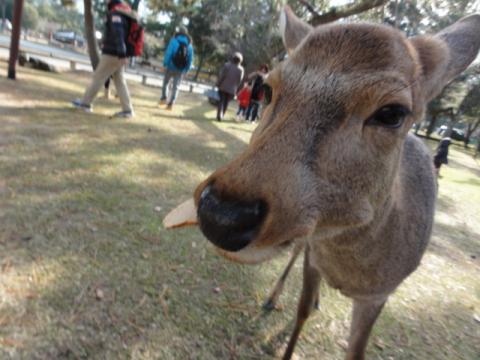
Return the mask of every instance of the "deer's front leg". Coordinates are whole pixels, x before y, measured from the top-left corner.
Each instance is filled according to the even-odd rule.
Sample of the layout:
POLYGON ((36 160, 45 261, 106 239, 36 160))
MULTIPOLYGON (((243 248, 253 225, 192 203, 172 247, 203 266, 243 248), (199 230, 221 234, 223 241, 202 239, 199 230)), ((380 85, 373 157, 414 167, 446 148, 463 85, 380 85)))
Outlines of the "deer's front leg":
POLYGON ((287 266, 283 272, 269 296, 265 302, 263 306, 264 309, 269 311, 275 309, 280 295, 283 290, 286 279, 291 269, 304 248, 304 243, 300 242, 296 243, 292 253, 292 255, 287 266))
POLYGON ((380 297, 378 298, 374 298, 367 300, 353 300, 353 311, 349 342, 346 358, 346 360, 365 360, 365 351, 371 330, 383 307, 388 297, 380 297))
POLYGON ((290 338, 287 348, 283 357, 283 360, 290 360, 295 346, 303 326, 310 314, 316 301, 318 301, 318 294, 321 276, 318 270, 311 265, 309 254, 310 253, 308 245, 307 245, 305 253, 303 277, 303 286, 300 301, 297 310, 297 316, 294 330, 290 338))

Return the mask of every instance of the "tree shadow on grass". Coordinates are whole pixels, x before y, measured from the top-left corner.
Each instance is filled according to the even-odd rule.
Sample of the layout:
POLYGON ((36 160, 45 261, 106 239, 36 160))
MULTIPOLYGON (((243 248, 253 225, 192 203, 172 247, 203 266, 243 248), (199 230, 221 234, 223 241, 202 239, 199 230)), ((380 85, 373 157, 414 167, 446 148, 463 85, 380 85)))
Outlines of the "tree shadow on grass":
MULTIPOLYGON (((448 259, 461 266, 465 266, 466 262, 471 263, 471 260, 480 257, 477 244, 480 240, 480 233, 469 227, 465 224, 459 224, 451 225, 436 221, 433 228, 433 235, 429 245, 429 250, 436 254, 448 259)), ((442 212, 446 215, 451 216, 455 216, 457 209, 455 200, 444 194, 437 198, 436 209, 437 212, 442 212)))
MULTIPOLYGON (((13 356, 32 358, 117 358, 128 357, 148 342, 151 351, 163 358, 229 358, 229 347, 236 342, 238 329, 250 327, 249 339, 262 329, 250 325, 250 313, 259 310, 255 300, 258 287, 270 282, 268 277, 252 268, 235 266, 211 254, 204 239, 197 230, 166 231, 160 227, 160 219, 177 200, 180 193, 187 196, 199 179, 189 178, 187 166, 206 172, 231 158, 233 150, 211 148, 199 139, 139 123, 116 121, 99 121, 103 116, 82 116, 67 109, 9 107, 2 109, 12 116, 17 115, 28 120, 20 122, 9 120, 2 133, 10 140, 2 154, 5 161, 1 166, 9 190, 5 197, 9 209, 2 217, 2 235, 0 263, 11 269, 11 283, 4 286, 18 286, 15 273, 36 273, 39 278, 50 273, 40 286, 32 286, 32 294, 20 293, 0 308, 0 314, 13 314, 12 321, 2 322, 2 337, 17 337, 19 345, 13 356), (127 158, 138 150, 157 155, 152 162, 141 166, 139 176, 160 181, 140 181, 130 174, 107 173, 103 170, 123 165, 111 157, 127 158), (185 177, 176 177, 171 167, 161 162, 162 158, 172 161, 185 169, 185 177), (162 209, 160 214, 152 210, 160 198, 162 209), (245 306, 240 314, 235 310, 238 305, 245 306), (222 289, 221 295, 212 290, 218 287, 222 289), (198 356, 192 356, 192 349, 197 349, 198 356), (30 309, 27 316, 22 315, 25 308, 30 309), (204 160, 213 153, 212 160, 204 160), (25 146, 13 147, 24 142, 25 146)), ((221 131, 212 131, 217 141, 233 142, 235 137, 225 140, 221 131)), ((258 358, 257 349, 244 348, 244 352, 258 358)))
MULTIPOLYGON (((459 184, 464 185, 468 185, 477 186, 480 190, 480 176, 479 179, 471 177, 467 180, 453 180, 453 182, 459 184)), ((480 172, 479 173, 480 175, 480 172)))
MULTIPOLYGON (((45 107, 31 108, 31 118, 21 124, 9 123, 4 132, 5 138, 22 141, 23 146, 10 149, 11 141, 4 145, 0 167, 7 178, 7 195, 0 199, 8 201, 9 210, 2 218, 0 257, 3 287, 22 290, 29 283, 28 292, 10 293, 0 308, 1 336, 23 342, 13 354, 16 358, 139 358, 184 359, 271 358, 275 348, 291 331, 296 303, 287 290, 282 301, 289 305, 285 312, 261 316, 260 304, 278 274, 270 268, 281 268, 288 258, 253 267, 238 266, 216 256, 196 228, 168 232, 160 226, 161 219, 180 196, 189 196, 200 175, 190 175, 190 168, 207 173, 226 162, 245 147, 245 143, 214 125, 194 104, 185 113, 199 129, 198 135, 174 133, 152 124, 130 121, 98 121, 101 117, 89 117, 45 107), (126 163, 136 161, 137 152, 156 155, 136 167, 126 163), (208 146, 205 139, 212 139, 227 145, 221 150, 208 146), (281 329, 271 337, 271 328, 281 329), (160 212, 154 211, 155 205, 162 205, 160 212)), ((465 308, 434 303, 418 309, 418 318, 413 320, 403 315, 408 309, 387 308, 385 319, 401 323, 381 335, 387 350, 370 349, 377 354, 390 354, 397 359, 403 356, 396 349, 396 336, 407 328, 421 328, 420 334, 439 333, 442 340, 425 349, 425 344, 418 344, 419 358, 443 358, 437 350, 426 356, 434 346, 440 349, 447 338, 449 347, 461 341, 475 351, 478 347, 471 338, 455 339, 431 321, 451 312, 465 318, 465 308)), ((297 290, 300 282, 298 274, 292 274, 291 283, 297 290)), ((317 334, 318 330, 306 329, 306 334, 317 334)), ((462 336, 468 332, 454 325, 462 336)), ((20 106, 10 113, 25 111, 20 106)), ((408 340, 399 344, 412 347, 408 340)), ((0 354, 11 354, 0 348, 0 354)), ((444 358, 453 358, 450 351, 444 358)), ((445 207, 452 205, 445 199, 445 207)))
MULTIPOLYGON (((245 301, 247 312, 257 308, 254 295, 259 275, 254 269, 232 265, 211 254, 205 241, 195 229, 170 232, 159 228, 160 220, 147 199, 155 196, 156 191, 121 179, 90 176, 78 179, 79 184, 87 184, 83 191, 69 191, 69 195, 53 197, 47 195, 25 209, 22 201, 4 218, 21 237, 31 237, 29 241, 11 240, 16 242, 1 245, 16 269, 32 268, 40 277, 51 263, 56 269, 62 263, 60 273, 58 268, 52 280, 35 290, 36 294, 21 296, 22 306, 1 306, 0 314, 15 314, 14 319, 22 318, 25 322, 22 333, 27 330, 29 321, 35 324, 35 335, 18 340, 24 345, 18 351, 19 357, 58 358, 70 353, 71 357, 119 358, 135 344, 145 340, 154 341, 157 334, 165 335, 159 342, 170 346, 169 351, 173 351, 172 358, 189 358, 189 353, 195 346, 191 340, 200 337, 199 343, 209 343, 199 358, 206 358, 213 353, 219 358, 226 356, 224 342, 248 321, 249 316, 243 314, 240 323, 237 312, 228 310, 228 298, 233 297, 236 304, 245 301), (24 305, 33 310, 29 317, 21 318, 24 305), (177 347, 164 340, 173 337, 178 340, 177 347), (49 318, 45 323, 37 323, 33 318, 49 318), (217 286, 223 290, 221 294, 214 293, 217 286), (88 185, 96 182, 95 188, 90 190, 88 185)), ((16 321, 10 324, 3 323, 2 334, 16 334, 20 323, 16 321)), ((65 189, 73 185, 65 184, 65 189)))
POLYGON ((455 202, 451 197, 444 195, 440 196, 438 196, 436 202, 436 211, 440 211, 448 213, 449 212, 455 209, 455 202))
POLYGON ((213 135, 217 138, 226 139, 225 142, 231 147, 233 146, 237 151, 241 149, 245 149, 247 145, 246 143, 231 135, 217 126, 212 123, 217 121, 214 119, 209 119, 206 115, 206 113, 211 111, 211 105, 207 103, 204 103, 197 106, 193 106, 189 108, 184 112, 186 116, 193 119, 193 123, 200 129, 205 132, 209 133, 213 135))
POLYGON ((471 166, 467 164, 458 162, 457 160, 450 158, 449 157, 449 162, 448 166, 450 166, 453 168, 457 169, 466 170, 470 172, 473 175, 477 177, 480 177, 480 167, 477 167, 471 166))
POLYGON ((27 73, 24 79, 21 78, 14 83, 7 80, 3 83, 0 79, 0 88, 12 89, 12 94, 22 94, 22 99, 27 100, 32 100, 49 101, 61 99, 72 99, 81 96, 81 93, 77 92, 72 86, 80 85, 82 89, 87 85, 86 81, 80 78, 68 76, 67 80, 59 74, 39 74, 37 78, 35 72, 31 73, 27 73))
POLYGON ((252 133, 252 129, 247 129, 241 128, 237 126, 229 126, 226 128, 231 129, 238 131, 245 132, 250 134, 252 133))
MULTIPOLYGON (((480 259, 480 253, 478 247, 480 240, 480 233, 470 228, 466 225, 452 225, 435 222, 433 233, 438 236, 439 240, 433 238, 429 246, 429 248, 432 252, 448 259, 459 265, 465 266, 466 262, 471 263, 471 260, 480 259)), ((480 265, 480 264, 477 260, 477 265, 480 265)))
POLYGON ((383 359, 392 357, 399 360, 422 359, 451 359, 455 358, 469 360, 476 359, 480 350, 480 343, 475 340, 476 327, 471 310, 458 301, 445 302, 441 299, 421 298, 416 302, 406 305, 401 305, 394 307, 387 304, 378 321, 370 342, 369 351, 376 354, 383 359), (404 349, 400 353, 398 349, 404 349), (409 307, 402 311, 405 306, 409 307), (381 333, 377 330, 381 328, 381 333))
MULTIPOLYGON (((206 170, 211 169, 205 162, 205 157, 214 154, 217 162, 222 159, 226 161, 232 157, 233 150, 227 146, 223 149, 212 148, 193 137, 177 134, 143 124, 115 119, 109 119, 105 116, 99 115, 83 115, 81 121, 69 120, 68 114, 79 116, 71 109, 52 109, 48 107, 38 107, 26 110, 22 108, 9 107, 5 109, 5 114, 20 116, 26 112, 35 114, 35 121, 25 126, 16 122, 6 123, 3 133, 3 137, 13 139, 19 136, 36 138, 40 143, 31 143, 32 147, 38 146, 49 149, 45 156, 61 152, 57 143, 60 139, 73 135, 85 135, 82 146, 75 150, 75 157, 81 159, 92 153, 92 147, 96 148, 95 157, 86 159, 91 161, 90 167, 96 167, 99 156, 111 154, 118 155, 122 153, 127 154, 138 149, 155 152, 170 158, 176 159, 180 162, 189 162, 193 165, 202 167, 206 170), (104 134, 109 133, 106 140, 104 134), (48 114, 48 121, 44 120, 48 114)), ((48 161, 48 158, 39 159, 38 154, 34 152, 30 162, 19 159, 11 159, 14 167, 30 166, 38 162, 48 161)), ((232 136, 228 137, 220 130, 215 132, 215 140, 225 142, 225 145, 236 142, 237 147, 244 146, 241 141, 232 136)))

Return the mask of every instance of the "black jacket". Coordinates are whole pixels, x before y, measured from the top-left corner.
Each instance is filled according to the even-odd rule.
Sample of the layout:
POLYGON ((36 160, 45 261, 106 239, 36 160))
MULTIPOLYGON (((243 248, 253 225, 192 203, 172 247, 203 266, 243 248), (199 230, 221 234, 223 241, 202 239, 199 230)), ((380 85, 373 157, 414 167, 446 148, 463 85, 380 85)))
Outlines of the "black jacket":
MULTIPOLYGON (((103 38, 102 53, 123 58, 127 57, 126 41, 130 25, 130 18, 125 14, 115 10, 112 11, 109 9, 106 20, 105 30, 103 38)), ((117 3, 115 0, 110 3, 117 3)))
POLYGON ((440 141, 440 142, 436 150, 436 152, 434 158, 434 163, 438 165, 439 164, 448 164, 448 152, 451 142, 450 138, 445 138, 440 141))

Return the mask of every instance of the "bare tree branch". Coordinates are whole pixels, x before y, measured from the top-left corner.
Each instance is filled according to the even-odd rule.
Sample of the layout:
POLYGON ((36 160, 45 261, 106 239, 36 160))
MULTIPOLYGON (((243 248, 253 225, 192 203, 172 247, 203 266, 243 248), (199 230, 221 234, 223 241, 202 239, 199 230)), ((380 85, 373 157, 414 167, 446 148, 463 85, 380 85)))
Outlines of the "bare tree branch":
POLYGON ((311 14, 315 17, 323 16, 321 14, 317 12, 313 6, 306 0, 298 0, 300 3, 304 5, 311 14))
POLYGON ((335 21, 336 20, 350 16, 384 5, 388 0, 370 0, 356 1, 346 5, 339 7, 333 7, 329 10, 322 14, 318 14, 309 3, 305 0, 297 0, 307 7, 310 12, 314 14, 313 18, 310 22, 313 26, 317 26, 323 24, 335 21))

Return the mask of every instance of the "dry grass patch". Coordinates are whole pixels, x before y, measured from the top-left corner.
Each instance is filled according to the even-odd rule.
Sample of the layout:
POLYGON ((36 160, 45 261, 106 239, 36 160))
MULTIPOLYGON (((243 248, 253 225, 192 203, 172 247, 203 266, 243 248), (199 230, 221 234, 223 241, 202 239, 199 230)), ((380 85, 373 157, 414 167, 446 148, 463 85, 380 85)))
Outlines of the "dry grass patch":
MULTIPOLYGON (((166 232, 161 226, 162 217, 180 201, 189 197, 195 185, 214 169, 243 150, 253 129, 253 125, 214 121, 215 110, 201 96, 181 93, 178 105, 172 113, 157 107, 159 89, 131 85, 137 118, 129 120, 109 119, 109 115, 119 109, 117 101, 98 100, 93 115, 73 111, 68 102, 81 94, 89 79, 85 73, 51 74, 20 68, 16 83, 0 78, 0 313, 0 359, 273 359, 291 329, 301 280, 300 261, 288 282, 282 301, 285 310, 265 315, 259 307, 288 258, 284 256, 270 263, 251 267, 232 264, 216 256, 196 228, 166 232)), ((480 250, 480 165, 469 155, 454 146, 450 166, 444 168, 433 239, 420 269, 406 281, 388 303, 375 328, 367 354, 374 359, 477 359, 480 352, 480 250)), ((322 286, 321 311, 311 316, 296 352, 301 359, 340 359, 343 354, 342 343, 348 333, 350 302, 330 288, 322 286)), ((0 73, 6 73, 6 64, 0 61, 0 73)))

